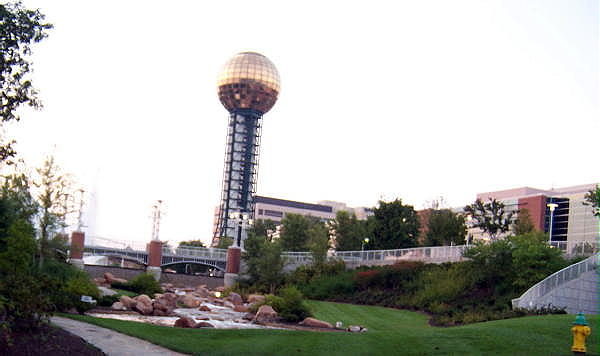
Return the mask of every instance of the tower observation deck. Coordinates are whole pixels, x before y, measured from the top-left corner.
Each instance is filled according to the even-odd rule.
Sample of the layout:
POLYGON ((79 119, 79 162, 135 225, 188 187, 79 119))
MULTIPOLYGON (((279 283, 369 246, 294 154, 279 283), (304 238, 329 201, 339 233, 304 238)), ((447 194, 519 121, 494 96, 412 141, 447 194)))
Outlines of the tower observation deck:
POLYGON ((243 52, 236 55, 226 63, 218 79, 218 93, 220 101, 229 112, 229 118, 224 162, 221 201, 218 213, 218 227, 213 238, 213 245, 217 244, 221 237, 233 237, 235 245, 242 247, 247 235, 245 221, 253 219, 254 209, 254 195, 256 191, 262 121, 262 116, 272 108, 276 101, 280 90, 280 79, 276 68, 265 56, 252 52, 243 52))

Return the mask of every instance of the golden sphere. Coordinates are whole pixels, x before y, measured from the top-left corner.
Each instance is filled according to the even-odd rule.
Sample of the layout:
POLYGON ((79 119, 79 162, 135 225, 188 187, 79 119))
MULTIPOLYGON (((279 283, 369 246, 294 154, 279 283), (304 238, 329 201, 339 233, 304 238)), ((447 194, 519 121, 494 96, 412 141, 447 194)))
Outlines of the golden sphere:
POLYGON ((278 72, 276 68, 270 60, 261 54, 253 52, 243 52, 237 54, 226 63, 221 72, 217 80, 219 98, 224 107, 230 112, 239 109, 250 109, 258 111, 263 114, 269 111, 275 103, 280 90, 280 80, 278 72))

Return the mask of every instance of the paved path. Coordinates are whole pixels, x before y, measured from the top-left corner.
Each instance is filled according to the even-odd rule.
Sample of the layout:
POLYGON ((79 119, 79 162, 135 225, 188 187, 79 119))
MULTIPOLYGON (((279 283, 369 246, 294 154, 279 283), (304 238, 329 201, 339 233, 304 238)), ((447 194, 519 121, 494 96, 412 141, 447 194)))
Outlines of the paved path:
POLYGON ((90 324, 66 318, 56 316, 51 318, 52 324, 56 325, 67 331, 80 337, 100 349, 109 356, 136 356, 140 355, 149 356, 172 356, 185 355, 164 348, 146 341, 119 333, 115 331, 90 324))

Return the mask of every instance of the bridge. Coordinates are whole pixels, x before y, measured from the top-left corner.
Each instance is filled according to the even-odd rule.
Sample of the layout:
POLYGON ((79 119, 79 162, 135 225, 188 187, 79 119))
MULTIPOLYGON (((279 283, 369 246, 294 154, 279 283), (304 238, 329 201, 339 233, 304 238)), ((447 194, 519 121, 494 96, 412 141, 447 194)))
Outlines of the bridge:
MULTIPOLYGON (((418 261, 426 263, 433 263, 456 262, 463 260, 462 254, 468 246, 464 245, 452 246, 426 247, 384 250, 344 251, 329 251, 327 260, 343 260, 348 268, 355 268, 359 266, 374 266, 389 265, 401 261, 418 261)), ((184 263, 206 265, 217 269, 225 272, 227 259, 227 249, 191 247, 190 246, 178 247, 163 246, 160 267, 184 263)), ((130 242, 118 241, 97 237, 91 237, 86 240, 84 251, 87 255, 98 255, 118 257, 143 265, 148 266, 148 254, 145 244, 140 242, 130 242)), ((282 256, 285 262, 285 270, 292 270, 301 265, 312 264, 312 254, 308 252, 283 252, 282 256)), ((574 243, 562 245, 553 246, 560 249, 568 256, 575 254, 580 255, 590 255, 598 252, 598 243, 591 246, 589 242, 574 243)))

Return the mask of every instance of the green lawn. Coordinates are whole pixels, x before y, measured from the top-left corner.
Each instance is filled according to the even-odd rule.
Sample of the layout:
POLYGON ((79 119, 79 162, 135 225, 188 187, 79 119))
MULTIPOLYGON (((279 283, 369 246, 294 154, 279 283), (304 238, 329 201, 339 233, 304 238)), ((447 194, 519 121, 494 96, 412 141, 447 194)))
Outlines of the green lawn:
MULTIPOLYGON (((570 355, 571 336, 570 330, 574 315, 558 315, 529 317, 473 324, 460 327, 441 328, 429 326, 425 315, 413 312, 377 307, 310 301, 316 317, 331 322, 342 321, 344 325, 359 324, 368 328, 370 332, 358 334, 305 332, 282 330, 236 330, 178 329, 107 319, 100 319, 84 316, 69 316, 76 319, 107 327, 130 335, 139 337, 180 352, 201 355, 401 355, 570 355)), ((592 333, 588 340, 588 355, 598 355, 598 317, 588 316, 592 333)))

